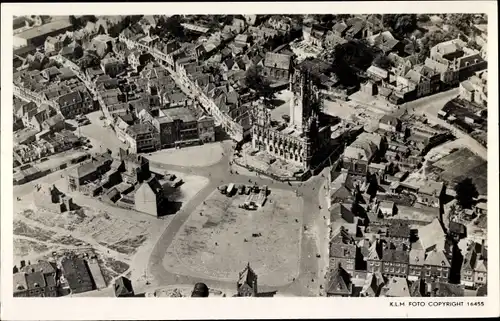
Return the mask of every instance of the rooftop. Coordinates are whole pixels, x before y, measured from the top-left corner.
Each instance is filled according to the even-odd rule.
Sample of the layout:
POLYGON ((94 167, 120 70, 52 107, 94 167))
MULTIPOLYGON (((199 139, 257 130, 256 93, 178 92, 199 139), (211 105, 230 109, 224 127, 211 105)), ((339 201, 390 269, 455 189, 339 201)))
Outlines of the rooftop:
POLYGON ((26 39, 28 40, 34 38, 56 31, 71 27, 71 23, 65 19, 56 20, 40 26, 38 27, 32 28, 20 33, 16 34, 15 37, 26 39))
POLYGON ((433 250, 428 254, 426 259, 425 260, 425 265, 437 266, 441 266, 449 268, 451 267, 450 263, 448 259, 442 250, 433 250))
POLYGON ((192 113, 188 108, 184 107, 178 107, 176 108, 162 109, 161 111, 164 115, 164 117, 168 117, 170 120, 174 121, 176 120, 180 120, 184 122, 191 122, 196 121, 196 119, 192 113))

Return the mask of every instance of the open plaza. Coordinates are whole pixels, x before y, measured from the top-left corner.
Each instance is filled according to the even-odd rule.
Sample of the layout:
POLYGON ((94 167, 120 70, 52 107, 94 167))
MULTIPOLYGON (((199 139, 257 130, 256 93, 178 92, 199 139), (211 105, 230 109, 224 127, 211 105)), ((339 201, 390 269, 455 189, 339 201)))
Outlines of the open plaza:
POLYGON ((266 285, 273 286, 288 284, 297 276, 300 251, 303 205, 301 200, 293 192, 276 189, 271 189, 268 199, 264 205, 256 210, 246 210, 239 207, 246 199, 247 195, 236 195, 229 197, 216 190, 199 206, 193 211, 167 251, 163 263, 166 269, 182 274, 188 273, 215 279, 230 280, 237 278, 238 273, 247 262, 251 262, 253 268, 259 275, 259 283, 266 285))

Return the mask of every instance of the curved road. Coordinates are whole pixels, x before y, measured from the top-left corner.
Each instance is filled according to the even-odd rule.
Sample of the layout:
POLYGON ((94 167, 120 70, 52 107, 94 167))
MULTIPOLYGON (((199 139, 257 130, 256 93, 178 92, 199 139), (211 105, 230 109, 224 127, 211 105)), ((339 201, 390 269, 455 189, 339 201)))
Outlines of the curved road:
MULTIPOLYGON (((204 176, 210 179, 209 183, 184 207, 176 213, 172 220, 155 245, 149 258, 147 275, 151 282, 157 286, 162 286, 180 284, 187 284, 192 285, 197 282, 204 282, 211 287, 223 288, 234 287, 237 280, 233 282, 221 281, 213 279, 189 276, 189 271, 185 271, 187 275, 181 275, 169 272, 163 265, 163 259, 169 246, 189 216, 218 186, 232 182, 236 184, 248 184, 250 180, 260 185, 267 185, 271 188, 275 188, 291 190, 297 190, 303 198, 305 211, 302 224, 310 226, 316 224, 320 215, 318 194, 324 179, 320 177, 313 177, 305 183, 295 183, 291 184, 272 181, 271 179, 260 177, 252 177, 236 174, 230 174, 229 156, 232 152, 230 146, 224 145, 224 155, 221 161, 214 165, 202 168, 194 168, 170 165, 162 165, 154 164, 154 167, 197 175, 204 176)), ((285 286, 277 287, 271 287, 259 286, 260 290, 265 291, 277 290, 281 292, 301 296, 318 296, 316 286, 319 290, 318 275, 318 259, 315 254, 319 252, 315 240, 303 234, 301 245, 301 252, 299 274, 295 281, 285 286), (316 282, 312 282, 313 277, 316 282)))

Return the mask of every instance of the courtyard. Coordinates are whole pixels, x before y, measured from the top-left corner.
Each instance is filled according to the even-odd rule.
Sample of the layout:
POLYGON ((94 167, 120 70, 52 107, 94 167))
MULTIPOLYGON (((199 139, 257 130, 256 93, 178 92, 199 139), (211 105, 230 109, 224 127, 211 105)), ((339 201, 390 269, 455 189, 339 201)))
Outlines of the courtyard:
POLYGON ((254 211, 248 211, 237 207, 245 201, 246 195, 235 195, 231 197, 221 194, 216 190, 201 204, 193 211, 170 245, 163 260, 163 264, 166 269, 173 273, 226 281, 236 281, 239 273, 244 267, 249 262, 259 277, 259 284, 270 286, 278 286, 290 283, 299 274, 299 267, 303 203, 301 198, 296 197, 295 192, 273 189, 269 195, 266 204, 254 211))

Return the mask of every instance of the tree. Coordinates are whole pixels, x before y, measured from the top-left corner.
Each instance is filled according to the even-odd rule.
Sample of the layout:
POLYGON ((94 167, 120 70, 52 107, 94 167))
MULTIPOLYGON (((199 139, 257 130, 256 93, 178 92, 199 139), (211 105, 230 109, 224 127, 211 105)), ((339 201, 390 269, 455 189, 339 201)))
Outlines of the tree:
POLYGON ((479 194, 476 187, 471 178, 466 178, 460 182, 456 185, 454 189, 456 193, 456 198, 459 205, 463 208, 470 209, 474 202, 474 198, 478 198, 479 194))
POLYGON ((391 30, 397 38, 404 38, 408 34, 413 32, 417 27, 417 15, 413 14, 387 14, 383 16, 383 26, 391 30))
POLYGON ((185 34, 184 33, 184 29, 181 24, 181 20, 180 16, 176 15, 168 17, 167 19, 161 20, 160 19, 159 24, 156 28, 160 27, 161 29, 165 29, 166 32, 171 35, 176 39, 180 39, 184 38, 185 34), (161 25, 160 26, 160 21, 161 21, 161 25))
POLYGON ((430 19, 429 15, 425 14, 420 14, 418 15, 417 16, 417 20, 420 22, 425 23, 430 21, 430 19))
POLYGON ((77 18, 73 15, 70 15, 69 17, 69 21, 73 28, 73 30, 77 30, 81 28, 82 28, 82 24, 81 20, 77 18))
POLYGON ((383 54, 379 54, 373 61, 373 65, 374 65, 380 68, 386 69, 390 69, 392 66, 393 65, 391 60, 385 55, 383 54))
POLYGON ((245 83, 247 87, 255 91, 257 95, 264 98, 264 102, 266 105, 270 105, 272 99, 274 99, 274 93, 271 87, 271 83, 268 79, 263 76, 263 70, 262 66, 252 66, 246 71, 245 76, 245 83))
POLYGON ((470 26, 472 25, 474 16, 471 14, 450 14, 445 17, 447 17, 446 22, 450 25, 456 28, 460 31, 466 34, 468 34, 471 30, 470 26))
POLYGON ((86 51, 85 56, 80 59, 77 63, 77 64, 80 68, 82 70, 96 66, 100 65, 100 60, 98 56, 93 52, 86 51))

